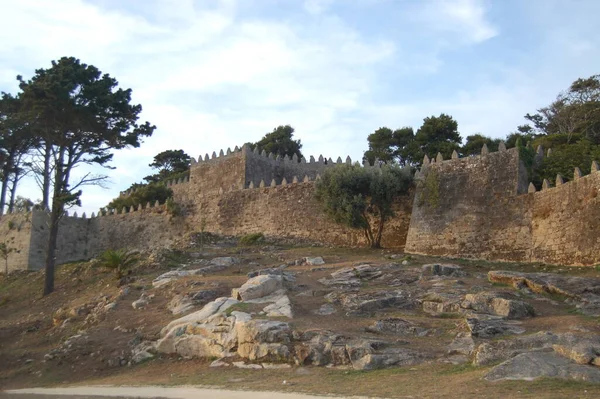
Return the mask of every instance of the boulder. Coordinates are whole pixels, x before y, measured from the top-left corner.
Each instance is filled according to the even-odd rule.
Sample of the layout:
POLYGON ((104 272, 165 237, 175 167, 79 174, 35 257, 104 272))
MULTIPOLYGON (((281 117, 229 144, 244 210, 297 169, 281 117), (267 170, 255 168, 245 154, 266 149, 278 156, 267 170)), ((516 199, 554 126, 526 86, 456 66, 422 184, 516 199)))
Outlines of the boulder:
POLYGON ((141 309, 148 305, 149 301, 147 299, 141 298, 133 302, 132 303, 132 307, 137 310, 140 309, 141 309))
POLYGON ((239 288, 232 291, 232 297, 236 299, 244 301, 252 299, 264 297, 282 288, 283 286, 283 280, 281 276, 267 275, 261 275, 250 279, 239 288))
POLYGON ((177 315, 188 311, 194 308, 195 305, 193 300, 189 296, 185 295, 177 295, 168 303, 167 308, 173 315, 177 315))
POLYGON ((462 309, 460 305, 462 300, 462 296, 454 293, 441 292, 428 292, 425 296, 421 298, 421 302, 423 311, 429 314, 436 315, 447 313, 458 313, 462 311, 462 309))
POLYGON ((560 355, 569 359, 579 364, 590 364, 600 366, 600 337, 596 336, 592 337, 578 337, 572 334, 564 334, 561 338, 561 342, 553 345, 554 351, 560 355))
POLYGON ((534 334, 523 336, 508 340, 502 340, 491 342, 487 342, 480 345, 476 348, 473 364, 477 366, 481 366, 486 365, 500 361, 504 361, 523 353, 536 350, 551 349, 553 345, 559 342, 560 336, 550 332, 539 332, 534 334))
POLYGON ((263 310, 266 314, 266 316, 271 317, 286 317, 291 318, 293 317, 290 300, 288 296, 283 296, 275 302, 265 307, 263 310))
POLYGON ((494 292, 480 292, 472 294, 467 294, 461 305, 462 308, 500 316, 512 319, 518 319, 535 316, 535 312, 532 306, 520 300, 514 299, 509 294, 494 292))
POLYGON ((370 315, 379 310, 387 308, 404 309, 413 309, 418 304, 409 292, 400 290, 392 291, 381 291, 361 293, 357 293, 333 292, 325 296, 325 299, 334 304, 340 305, 346 309, 348 316, 357 315, 370 315))
POLYGON ((313 266, 317 265, 321 265, 325 264, 325 262, 322 257, 305 257, 304 259, 306 264, 309 265, 313 266))
POLYGON ((336 308, 331 304, 327 303, 329 304, 324 304, 318 309, 313 312, 315 314, 323 316, 334 314, 337 312, 336 308))
POLYGON ((238 303, 238 301, 234 299, 225 297, 221 297, 207 304, 200 310, 170 322, 166 327, 162 329, 161 334, 164 335, 175 327, 181 325, 192 323, 200 323, 204 321, 214 314, 219 314, 224 312, 232 306, 238 303))
POLYGON ((292 357, 289 346, 292 336, 292 332, 290 326, 286 323, 277 321, 265 320, 252 320, 248 319, 235 324, 235 333, 237 337, 238 346, 237 351, 238 355, 251 361, 260 360, 289 361, 292 357))
POLYGON ((469 334, 463 333, 459 333, 455 338, 450 344, 447 351, 448 355, 458 355, 471 356, 474 351, 475 347, 475 343, 473 339, 469 334))
POLYGON ((505 320, 504 317, 474 314, 466 317, 466 322, 472 337, 485 338, 492 338, 501 335, 506 335, 521 334, 525 332, 524 328, 520 327, 521 322, 505 320))
POLYGON ((442 276, 463 277, 467 274, 463 271, 461 266, 450 264, 427 264, 422 266, 422 270, 424 274, 430 274, 436 276, 442 276))
POLYGON ((235 328, 237 324, 250 320, 250 315, 242 312, 233 312, 230 316, 220 313, 214 314, 202 322, 190 322, 183 324, 179 324, 169 330, 164 337, 159 340, 156 345, 156 351, 163 353, 176 353, 182 356, 203 358, 210 357, 223 357, 230 356, 232 351, 236 348, 238 342, 235 328))
POLYGON ((366 328, 366 331, 375 333, 379 333, 399 335, 414 335, 422 337, 427 335, 428 331, 427 329, 420 327, 409 321, 399 318, 386 318, 375 322, 370 326, 366 328))
POLYGON ((548 378, 557 378, 596 383, 600 383, 600 368, 573 363, 567 359, 551 351, 538 351, 520 354, 500 364, 492 369, 484 378, 489 381, 510 380, 526 380, 528 381, 543 377, 548 378))
POLYGON ((219 257, 212 259, 210 262, 211 265, 229 267, 235 264, 239 263, 239 259, 234 257, 219 257))
POLYGON ((383 275, 381 271, 376 268, 366 264, 365 264, 354 267, 350 267, 341 269, 331 274, 331 279, 320 279, 319 282, 325 285, 332 286, 337 285, 353 287, 354 286, 360 286, 362 280, 372 280, 383 275))
POLYGON ((575 301, 578 309, 587 315, 594 316, 600 316, 600 279, 591 277, 577 277, 566 275, 562 275, 551 273, 524 273, 508 271, 490 271, 488 274, 488 281, 495 283, 499 283, 511 285, 518 289, 526 288, 536 293, 545 293, 558 294, 575 301))

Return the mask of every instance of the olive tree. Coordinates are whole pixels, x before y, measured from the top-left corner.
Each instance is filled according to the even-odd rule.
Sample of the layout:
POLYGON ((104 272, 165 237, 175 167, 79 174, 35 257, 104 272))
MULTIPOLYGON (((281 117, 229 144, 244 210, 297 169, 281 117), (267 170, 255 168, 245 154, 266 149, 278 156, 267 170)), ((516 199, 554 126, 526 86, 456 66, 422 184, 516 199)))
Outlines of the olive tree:
POLYGON ((402 168, 396 165, 384 165, 380 167, 362 167, 358 165, 339 165, 328 170, 316 184, 316 198, 322 205, 325 212, 336 222, 355 229, 362 229, 368 244, 373 248, 380 248, 382 235, 385 224, 394 214, 393 207, 394 202, 401 197, 409 195, 413 180, 412 173, 409 167, 402 168))

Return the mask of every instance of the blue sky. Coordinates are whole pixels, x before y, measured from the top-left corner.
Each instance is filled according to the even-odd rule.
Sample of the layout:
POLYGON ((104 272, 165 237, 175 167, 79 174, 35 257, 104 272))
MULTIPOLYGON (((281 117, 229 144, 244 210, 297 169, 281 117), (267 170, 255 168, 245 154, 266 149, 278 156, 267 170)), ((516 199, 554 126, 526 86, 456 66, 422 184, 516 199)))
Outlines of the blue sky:
MULTIPOLYGON (((37 68, 50 66, 50 60, 72 55, 116 77, 122 88, 133 88, 133 101, 143 105, 142 119, 157 125, 157 132, 139 148, 116 153, 108 191, 94 186, 84 191, 83 206, 88 212, 106 204, 122 190, 151 172, 148 166, 154 154, 167 149, 183 149, 195 157, 258 139, 279 124, 292 124, 302 142, 305 155, 360 158, 366 147, 366 136, 381 126, 418 128, 425 117, 447 112, 457 120, 462 137, 476 133, 502 138, 524 122, 523 115, 551 102, 555 96, 577 78, 600 73, 600 34, 597 29, 600 1, 594 0, 184 0, 172 1, 62 0, 0 0, 3 19, 0 30, 0 91, 16 92, 16 74, 29 78, 37 68)), ((37 200, 40 196, 33 180, 24 183, 20 193, 37 200)))

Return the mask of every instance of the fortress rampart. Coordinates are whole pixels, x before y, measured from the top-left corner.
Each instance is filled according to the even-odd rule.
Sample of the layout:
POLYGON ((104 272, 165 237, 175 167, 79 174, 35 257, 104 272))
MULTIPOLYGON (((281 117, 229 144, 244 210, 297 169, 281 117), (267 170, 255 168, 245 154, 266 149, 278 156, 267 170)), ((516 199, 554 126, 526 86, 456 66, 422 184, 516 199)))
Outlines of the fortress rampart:
MULTIPOLYGON (((600 176, 596 162, 592 166, 592 174, 584 176, 576 169, 573 180, 564 184, 559 176, 554 187, 547 181, 539 192, 531 185, 517 149, 506 150, 502 144, 499 152, 489 153, 485 147, 479 156, 443 160, 440 154, 435 160, 425 159, 423 167, 416 174, 416 188, 410 196, 401 199, 395 204, 396 216, 385 224, 382 243, 385 247, 403 249, 410 253, 496 260, 554 263, 572 265, 591 265, 600 263, 600 208, 599 204, 600 176)), ((322 157, 305 159, 275 157, 271 154, 258 153, 245 146, 240 149, 221 151, 192 162, 189 177, 167 183, 174 192, 174 199, 183 209, 182 216, 169 215, 164 205, 150 204, 133 209, 114 210, 90 217, 64 216, 61 221, 57 254, 57 264, 90 258, 109 248, 147 249, 167 246, 187 233, 203 231, 236 236, 258 232, 272 237, 298 239, 340 246, 365 245, 364 233, 334 223, 326 217, 314 197, 314 182, 329 168, 342 163, 352 164, 351 159, 326 160, 322 157)), ((10 269, 41 269, 44 263, 48 215, 40 210, 23 214, 5 215, 0 222, 0 232, 15 251, 9 255, 10 269)))

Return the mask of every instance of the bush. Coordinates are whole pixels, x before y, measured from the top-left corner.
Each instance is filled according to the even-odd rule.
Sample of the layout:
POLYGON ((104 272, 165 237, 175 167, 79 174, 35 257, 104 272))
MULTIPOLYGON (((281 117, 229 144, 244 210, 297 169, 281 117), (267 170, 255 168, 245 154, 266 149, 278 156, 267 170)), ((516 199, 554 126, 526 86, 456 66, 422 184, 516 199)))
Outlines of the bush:
POLYGON ((113 270, 114 270, 117 280, 123 277, 126 270, 130 269, 134 264, 138 262, 138 258, 134 254, 129 252, 124 249, 117 250, 107 250, 102 253, 99 257, 98 266, 113 270))
POLYGON ((132 205, 136 209, 141 204, 144 206, 149 203, 153 206, 157 200, 161 204, 165 203, 173 196, 173 191, 163 183, 151 183, 151 184, 140 186, 134 192, 129 195, 121 196, 111 201, 106 208, 111 209, 120 209, 124 208, 127 213, 132 205))
POLYGON ((239 243, 240 245, 247 246, 255 245, 264 242, 265 238, 263 233, 253 233, 251 234, 247 234, 240 238, 239 243))
POLYGON ((182 210, 180 204, 174 201, 173 198, 170 198, 165 201, 167 212, 173 216, 179 216, 182 214, 182 210))
POLYGON ((412 171, 408 168, 403 168, 393 165, 384 165, 380 168, 369 168, 347 165, 339 165, 326 171, 322 178, 316 185, 316 198, 322 205, 324 210, 335 222, 346 225, 351 228, 362 229, 369 245, 373 248, 380 248, 383 229, 386 221, 395 214, 392 208, 394 201, 401 197, 409 195, 413 180, 412 171))

